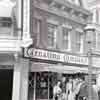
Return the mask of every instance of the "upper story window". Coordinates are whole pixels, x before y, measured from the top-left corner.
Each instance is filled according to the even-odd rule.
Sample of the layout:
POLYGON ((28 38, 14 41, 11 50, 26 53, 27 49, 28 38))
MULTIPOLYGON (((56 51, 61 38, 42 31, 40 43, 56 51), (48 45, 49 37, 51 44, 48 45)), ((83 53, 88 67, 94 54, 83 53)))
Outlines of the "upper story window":
POLYGON ((97 33, 96 40, 96 49, 100 50, 100 33, 97 33))
POLYGON ((34 25, 33 31, 34 31, 33 36, 34 40, 33 38, 34 41, 34 44, 37 45, 39 44, 40 37, 41 25, 41 20, 36 18, 34 18, 33 24, 34 22, 33 27, 34 25))
POLYGON ((34 32, 36 35, 35 39, 36 37, 37 40, 36 42, 38 45, 40 36, 41 26, 41 20, 35 18, 34 23, 34 32))
POLYGON ((49 47, 57 48, 56 47, 56 38, 57 30, 57 26, 53 24, 48 23, 48 43, 49 47))
POLYGON ((81 51, 82 41, 82 34, 80 32, 76 31, 76 51, 79 52, 81 51))
POLYGON ((63 40, 63 49, 69 49, 69 35, 70 29, 69 29, 66 27, 62 27, 62 31, 63 37, 62 36, 63 40))
POLYGON ((41 20, 35 18, 34 21, 34 33, 39 34, 40 33, 41 21, 41 20))
MULTIPOLYGON (((17 24, 16 13, 15 15, 16 12, 15 5, 10 12, 9 11, 10 17, 8 14, 4 17, 0 17, 0 38, 3 38, 6 39, 4 38, 9 39, 18 39, 18 29, 17 24)), ((21 37, 21 34, 20 35, 21 37)))
POLYGON ((95 23, 100 24, 100 9, 98 8, 95 8, 93 9, 92 10, 93 15, 92 18, 93 23, 95 23))
POLYGON ((4 37, 9 38, 7 37, 11 36, 11 32, 12 20, 10 17, 9 17, 1 17, 0 20, 0 38, 6 38, 4 37))
POLYGON ((12 21, 10 17, 1 17, 0 20, 0 27, 11 27, 12 23, 12 21))

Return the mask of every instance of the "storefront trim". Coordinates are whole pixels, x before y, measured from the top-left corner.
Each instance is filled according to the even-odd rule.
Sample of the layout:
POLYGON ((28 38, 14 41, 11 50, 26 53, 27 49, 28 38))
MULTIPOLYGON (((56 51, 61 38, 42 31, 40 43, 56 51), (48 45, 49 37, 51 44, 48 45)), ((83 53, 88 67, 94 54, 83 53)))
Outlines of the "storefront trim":
POLYGON ((52 72, 63 73, 67 74, 66 73, 70 74, 79 73, 86 73, 87 75, 88 71, 88 68, 86 67, 82 68, 82 67, 75 66, 71 66, 58 64, 53 64, 39 63, 32 63, 31 61, 30 71, 33 72, 52 72))

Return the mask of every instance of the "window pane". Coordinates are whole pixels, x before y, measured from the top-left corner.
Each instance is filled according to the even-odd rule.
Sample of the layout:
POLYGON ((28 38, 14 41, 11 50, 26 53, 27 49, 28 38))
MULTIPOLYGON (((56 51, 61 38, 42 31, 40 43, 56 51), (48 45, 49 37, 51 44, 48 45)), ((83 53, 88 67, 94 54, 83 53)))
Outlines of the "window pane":
POLYGON ((48 74, 44 73, 39 72, 41 73, 37 73, 37 77, 36 82, 37 82, 36 87, 36 91, 37 89, 36 94, 36 98, 42 99, 40 98, 45 99, 49 98, 48 97, 48 74))
POLYGON ((98 33, 97 36, 97 48, 99 51, 100 47, 100 33, 98 33))
POLYGON ((40 31, 41 21, 37 19, 34 19, 34 33, 40 33, 40 31))
MULTIPOLYGON (((45 72, 29 72, 29 85, 28 96, 28 100, 34 100, 34 95, 36 100, 45 99, 49 99, 47 98, 52 99, 53 99, 53 91, 55 84, 56 86, 57 80, 59 80, 60 79, 62 74, 57 73, 45 72)), ((62 86, 60 87, 64 88, 67 86, 63 87, 62 86)))
POLYGON ((64 49, 68 49, 68 39, 69 29, 65 27, 62 28, 63 36, 63 47, 64 49))
POLYGON ((12 31, 11 27, 12 25, 12 21, 10 17, 0 17, 0 38, 6 38, 11 36, 11 31, 12 31))
POLYGON ((81 45, 81 34, 82 33, 78 32, 76 34, 76 51, 80 51, 81 45))
POLYGON ((41 25, 41 20, 34 18, 36 19, 32 19, 34 20, 33 23, 33 32, 32 36, 34 39, 33 38, 35 46, 38 46, 40 38, 41 25))
POLYGON ((100 10, 96 9, 96 23, 99 23, 99 11, 100 10))
POLYGON ((52 24, 48 24, 48 45, 51 47, 55 47, 56 45, 56 36, 57 26, 56 26, 52 24))

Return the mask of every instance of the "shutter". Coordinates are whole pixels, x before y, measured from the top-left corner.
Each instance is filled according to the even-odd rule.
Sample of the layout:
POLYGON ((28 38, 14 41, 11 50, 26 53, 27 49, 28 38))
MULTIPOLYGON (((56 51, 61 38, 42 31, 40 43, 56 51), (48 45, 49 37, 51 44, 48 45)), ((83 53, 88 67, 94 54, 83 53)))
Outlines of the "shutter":
POLYGON ((63 45, 62 47, 63 43, 63 39, 62 32, 62 28, 59 24, 58 28, 57 33, 56 37, 57 35, 57 49, 62 49, 63 45))
POLYGON ((39 46, 42 48, 47 48, 48 44, 48 26, 46 21, 46 17, 44 15, 41 21, 41 28, 40 35, 40 39, 39 43, 40 41, 39 46))

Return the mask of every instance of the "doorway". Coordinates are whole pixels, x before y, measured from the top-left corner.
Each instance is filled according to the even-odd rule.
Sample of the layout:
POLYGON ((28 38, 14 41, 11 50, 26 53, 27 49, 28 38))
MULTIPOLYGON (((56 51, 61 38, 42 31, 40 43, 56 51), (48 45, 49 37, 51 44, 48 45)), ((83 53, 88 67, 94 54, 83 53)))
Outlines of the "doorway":
POLYGON ((0 69, 0 100, 11 100, 12 98, 12 93, 13 79, 13 70, 11 69, 0 69))

